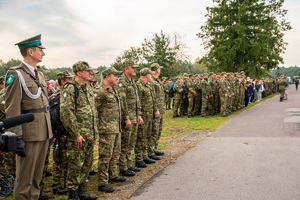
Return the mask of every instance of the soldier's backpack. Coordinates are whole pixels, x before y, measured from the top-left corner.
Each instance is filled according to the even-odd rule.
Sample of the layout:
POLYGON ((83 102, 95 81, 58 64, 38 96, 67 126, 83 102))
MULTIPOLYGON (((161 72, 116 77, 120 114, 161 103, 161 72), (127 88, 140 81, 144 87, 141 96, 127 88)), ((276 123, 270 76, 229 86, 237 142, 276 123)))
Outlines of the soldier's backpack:
MULTIPOLYGON (((64 127, 60 119, 60 93, 59 93, 49 101, 50 111, 50 115, 51 123, 52 127, 53 137, 58 138, 59 138, 64 135, 68 136, 68 132, 64 127)), ((77 110, 77 100, 79 95, 79 91, 77 87, 72 83, 66 83, 64 87, 68 84, 72 84, 74 87, 74 95, 75 109, 75 113, 77 110)))

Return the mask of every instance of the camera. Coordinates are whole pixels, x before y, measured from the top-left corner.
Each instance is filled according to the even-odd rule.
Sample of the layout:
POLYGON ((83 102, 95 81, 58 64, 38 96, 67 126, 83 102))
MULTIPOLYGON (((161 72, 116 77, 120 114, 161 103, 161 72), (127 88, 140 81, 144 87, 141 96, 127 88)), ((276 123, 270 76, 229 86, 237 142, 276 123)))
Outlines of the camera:
POLYGON ((23 114, 16 116, 11 117, 3 120, 4 121, 0 121, 0 152, 9 152, 14 151, 18 152, 18 147, 24 148, 22 143, 24 143, 23 139, 21 139, 18 137, 17 137, 15 133, 9 132, 5 132, 5 128, 6 129, 19 125, 33 121, 35 117, 34 116, 32 113, 27 113, 29 114, 23 114))
POLYGON ((5 152, 9 152, 18 150, 17 149, 17 138, 16 134, 15 134, 11 132, 6 132, 4 133, 0 133, 0 151, 5 152))

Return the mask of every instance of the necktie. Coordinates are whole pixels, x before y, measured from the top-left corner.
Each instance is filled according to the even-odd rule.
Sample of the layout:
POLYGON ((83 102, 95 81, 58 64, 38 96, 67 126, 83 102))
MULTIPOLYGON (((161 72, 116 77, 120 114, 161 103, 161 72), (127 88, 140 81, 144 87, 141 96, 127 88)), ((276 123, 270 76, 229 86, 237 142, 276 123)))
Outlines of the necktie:
POLYGON ((38 70, 37 69, 33 70, 35 71, 35 76, 38 82, 39 82, 38 70))

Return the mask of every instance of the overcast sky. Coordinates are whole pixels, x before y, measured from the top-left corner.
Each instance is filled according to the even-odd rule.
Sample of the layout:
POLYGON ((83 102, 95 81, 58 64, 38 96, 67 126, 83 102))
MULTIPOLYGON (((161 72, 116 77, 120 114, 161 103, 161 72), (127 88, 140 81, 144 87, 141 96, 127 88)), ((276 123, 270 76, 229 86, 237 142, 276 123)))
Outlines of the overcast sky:
MULTIPOLYGON (((139 47, 145 38, 151 38, 155 33, 159 33, 161 30, 169 34, 176 32, 183 37, 182 42, 188 46, 187 52, 191 61, 194 62, 196 58, 204 56, 206 52, 201 44, 201 40, 196 35, 206 20, 205 15, 207 6, 212 6, 212 0, 93 0, 0 0, 0 58, 6 62, 11 58, 22 59, 18 49, 14 44, 27 38, 41 33, 46 55, 41 64, 49 68, 64 67, 71 67, 76 61, 83 60, 89 62, 91 66, 96 67, 103 65, 110 66, 111 63, 126 50, 133 46, 139 47)), ((293 29, 285 33, 285 41, 289 43, 286 47, 286 53, 283 55, 286 67, 295 65, 300 66, 298 51, 300 47, 300 0, 285 0, 284 7, 288 12, 286 19, 291 22, 293 29)))

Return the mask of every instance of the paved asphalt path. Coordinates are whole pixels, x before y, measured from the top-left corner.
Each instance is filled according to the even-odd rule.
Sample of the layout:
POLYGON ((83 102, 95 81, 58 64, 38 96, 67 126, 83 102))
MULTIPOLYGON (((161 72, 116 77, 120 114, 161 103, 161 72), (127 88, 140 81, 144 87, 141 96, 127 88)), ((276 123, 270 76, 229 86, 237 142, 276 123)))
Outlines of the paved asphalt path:
POLYGON ((184 200, 188 199, 195 200, 286 200, 300 200, 300 100, 300 91, 295 91, 294 85, 291 85, 289 91, 289 99, 283 102, 279 102, 279 95, 273 98, 263 102, 252 108, 239 114, 227 122, 216 131, 212 135, 199 142, 196 146, 185 153, 172 164, 167 167, 150 180, 143 186, 132 196, 131 200, 184 200))

